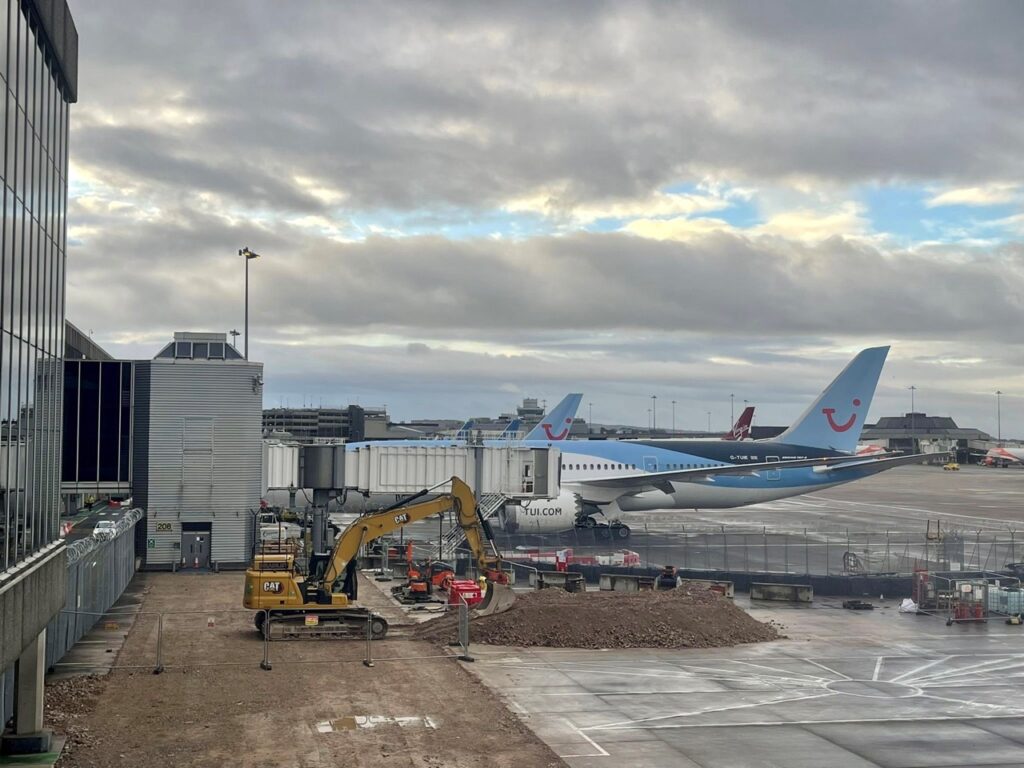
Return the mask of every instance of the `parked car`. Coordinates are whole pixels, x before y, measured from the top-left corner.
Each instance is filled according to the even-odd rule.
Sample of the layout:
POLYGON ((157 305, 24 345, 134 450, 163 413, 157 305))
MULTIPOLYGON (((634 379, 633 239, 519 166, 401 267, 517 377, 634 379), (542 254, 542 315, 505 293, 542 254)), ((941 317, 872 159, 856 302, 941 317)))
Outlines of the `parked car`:
POLYGON ((100 539, 108 539, 113 538, 116 532, 116 523, 112 520, 100 520, 94 525, 92 533, 93 538, 100 539))

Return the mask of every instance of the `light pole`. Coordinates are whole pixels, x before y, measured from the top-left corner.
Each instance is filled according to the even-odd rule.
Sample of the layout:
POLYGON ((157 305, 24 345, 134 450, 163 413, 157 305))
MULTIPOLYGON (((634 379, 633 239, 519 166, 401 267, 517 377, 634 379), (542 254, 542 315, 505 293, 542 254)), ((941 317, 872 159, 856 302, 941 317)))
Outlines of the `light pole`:
POLYGON ((652 402, 652 432, 656 431, 656 402, 657 398, 656 394, 651 396, 652 402))
POLYGON ((997 441, 1000 447, 1002 446, 1001 437, 1001 398, 1002 392, 998 390, 995 392, 997 400, 997 441))
POLYGON ((241 334, 235 329, 229 330, 229 334, 232 338, 232 344, 237 350, 237 337, 241 334))
POLYGON ((649 408, 647 409, 648 421, 648 429, 650 432, 651 428, 651 409, 649 408))
POLYGON ((711 411, 706 411, 707 419, 707 433, 710 434, 711 432, 711 411))
POLYGON ((734 407, 734 394, 731 393, 729 396, 730 398, 730 425, 735 424, 734 407))
POLYGON ((588 402, 588 435, 592 433, 592 402, 588 402))
POLYGON ((917 387, 912 385, 908 388, 911 394, 911 433, 912 449, 916 454, 917 447, 917 443, 915 435, 915 411, 914 398, 917 387))
POLYGON ((677 401, 673 400, 671 401, 672 409, 672 429, 673 435, 676 431, 675 410, 675 406, 677 401))
POLYGON ((249 322, 248 318, 249 310, 249 262, 254 259, 259 258, 258 254, 246 247, 238 251, 238 255, 244 257, 245 261, 245 306, 244 333, 245 337, 244 358, 248 361, 249 333, 249 322))

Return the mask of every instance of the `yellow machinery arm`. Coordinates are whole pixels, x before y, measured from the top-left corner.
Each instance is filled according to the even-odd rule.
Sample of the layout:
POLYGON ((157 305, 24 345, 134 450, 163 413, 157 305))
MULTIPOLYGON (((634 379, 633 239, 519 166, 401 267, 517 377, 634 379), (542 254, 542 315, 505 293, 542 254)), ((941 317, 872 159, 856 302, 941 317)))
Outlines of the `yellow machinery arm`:
POLYGON ((467 484, 457 477, 451 477, 452 491, 430 501, 362 516, 347 527, 338 537, 324 573, 323 584, 329 590, 336 580, 343 575, 349 562, 355 557, 362 546, 409 524, 449 511, 454 510, 468 537, 474 532, 481 544, 477 546, 470 542, 479 562, 484 549, 478 523, 474 494, 467 484))

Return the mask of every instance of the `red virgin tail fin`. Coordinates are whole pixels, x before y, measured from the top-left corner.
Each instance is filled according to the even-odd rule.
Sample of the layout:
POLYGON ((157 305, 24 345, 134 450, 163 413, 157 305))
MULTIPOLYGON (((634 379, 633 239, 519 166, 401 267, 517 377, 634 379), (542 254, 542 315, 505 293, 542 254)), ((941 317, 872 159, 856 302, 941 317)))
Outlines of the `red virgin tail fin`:
POLYGON ((754 410, 754 406, 747 406, 729 432, 722 438, 725 440, 741 440, 750 439, 750 432, 754 410))

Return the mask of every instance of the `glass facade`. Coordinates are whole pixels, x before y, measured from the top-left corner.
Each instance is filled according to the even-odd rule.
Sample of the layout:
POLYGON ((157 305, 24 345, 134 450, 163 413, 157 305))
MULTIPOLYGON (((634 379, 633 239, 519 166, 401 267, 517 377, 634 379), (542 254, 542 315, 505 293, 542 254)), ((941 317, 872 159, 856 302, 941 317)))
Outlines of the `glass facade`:
POLYGON ((64 385, 62 482, 64 492, 87 493, 125 492, 130 488, 132 435, 134 364, 126 361, 90 361, 66 360, 64 364, 64 385))
POLYGON ((10 568, 58 536, 62 409, 65 263, 69 109, 58 65, 39 28, 36 13, 17 0, 0 0, 0 121, 4 139, 0 143, 3 204, 0 306, 0 571, 10 568))

